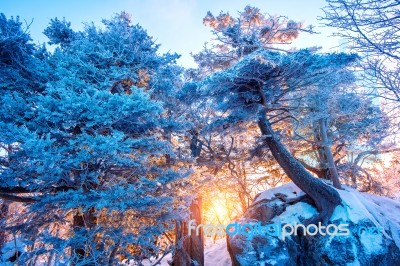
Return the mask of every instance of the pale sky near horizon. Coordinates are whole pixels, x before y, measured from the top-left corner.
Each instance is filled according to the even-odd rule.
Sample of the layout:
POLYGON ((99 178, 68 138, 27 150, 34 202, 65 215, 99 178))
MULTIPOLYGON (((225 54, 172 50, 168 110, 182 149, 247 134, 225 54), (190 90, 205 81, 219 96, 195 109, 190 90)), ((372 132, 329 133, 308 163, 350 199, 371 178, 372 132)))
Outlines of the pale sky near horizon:
POLYGON ((330 36, 333 30, 319 26, 318 16, 324 15, 321 9, 325 4, 325 0, 283 0, 279 1, 269 0, 251 0, 246 1, 234 0, 110 0, 71 0, 67 1, 35 0, 0 0, 0 13, 4 13, 7 17, 19 15, 21 19, 29 23, 33 20, 29 30, 35 43, 46 42, 47 38, 42 33, 47 26, 51 18, 64 18, 72 23, 72 29, 79 30, 83 28, 83 22, 93 22, 98 26, 103 18, 111 18, 114 14, 124 11, 132 14, 133 23, 138 23, 161 45, 160 52, 175 52, 182 55, 178 63, 186 67, 195 67, 194 62, 189 52, 197 53, 201 50, 205 42, 209 41, 212 36, 209 29, 201 23, 208 10, 216 15, 221 11, 228 11, 234 16, 247 5, 257 6, 264 13, 283 15, 296 21, 302 21, 307 25, 311 24, 315 26, 317 31, 322 33, 318 35, 301 34, 299 39, 293 43, 293 47, 304 48, 314 46, 322 46, 324 51, 338 51, 338 39, 330 36))

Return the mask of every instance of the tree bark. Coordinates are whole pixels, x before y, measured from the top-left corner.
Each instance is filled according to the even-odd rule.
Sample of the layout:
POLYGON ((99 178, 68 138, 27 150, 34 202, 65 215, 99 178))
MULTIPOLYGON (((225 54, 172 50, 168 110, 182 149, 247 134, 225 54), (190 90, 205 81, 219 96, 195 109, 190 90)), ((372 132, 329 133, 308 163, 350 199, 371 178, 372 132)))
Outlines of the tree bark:
MULTIPOLYGON (((176 225, 175 230, 176 240, 175 251, 173 259, 173 266, 188 266, 192 265, 193 260, 197 262, 199 266, 204 266, 204 246, 203 231, 201 228, 199 231, 199 235, 196 235, 196 230, 192 230, 192 231, 189 237, 189 232, 188 223, 181 221, 176 221, 176 225)), ((202 223, 202 201, 201 197, 197 197, 191 204, 189 211, 190 213, 190 220, 195 220, 195 224, 198 225, 202 223)), ((190 143, 191 154, 193 158, 198 158, 200 155, 202 147, 202 142, 198 141, 198 133, 195 129, 191 131, 192 137, 190 143)))
MULTIPOLYGON (((5 223, 6 218, 7 218, 9 206, 8 208, 8 202, 4 201, 0 205, 0 220, 5 223)), ((6 242, 6 234, 4 230, 0 230, 0 252, 6 242)), ((0 254, 1 256, 1 251, 0 254)))
POLYGON ((303 166, 306 169, 311 172, 317 175, 318 178, 327 179, 328 179, 327 174, 327 173, 326 169, 320 168, 316 168, 309 165, 305 162, 299 159, 297 159, 303 166))
POLYGON ((272 154, 287 175, 297 186, 309 196, 311 197, 320 213, 316 216, 303 222, 306 224, 315 224, 319 222, 326 224, 331 216, 336 206, 337 206, 342 202, 339 193, 333 188, 324 183, 320 180, 314 177, 304 168, 302 164, 295 159, 278 139, 266 115, 265 109, 263 109, 259 112, 258 121, 258 125, 263 136, 266 144, 269 148, 272 154))
POLYGON ((341 189, 341 185, 339 180, 339 176, 337 170, 331 148, 329 144, 329 140, 327 134, 327 122, 324 118, 319 121, 320 127, 320 131, 322 140, 322 144, 327 161, 328 165, 329 173, 330 180, 331 180, 335 188, 340 189, 341 189))
MULTIPOLYGON (((324 149, 323 148, 321 144, 322 140, 319 123, 319 121, 317 121, 313 123, 314 140, 316 144, 317 143, 316 147, 317 157, 319 161, 318 162, 318 168, 322 171, 316 175, 320 178, 326 179, 330 180, 329 174, 329 170, 327 167, 328 164, 324 149)), ((309 169, 305 166, 307 170, 311 170, 309 169)))
MULTIPOLYGON (((198 236, 193 228, 189 237, 189 231, 188 224, 184 222, 177 221, 176 226, 176 239, 177 243, 173 263, 174 266, 191 266, 193 261, 198 263, 194 265, 204 266, 204 244, 203 231, 199 230, 198 236)), ((192 203, 190 207, 190 220, 196 220, 195 224, 198 225, 202 223, 202 201, 200 197, 197 197, 192 203)))
POLYGON ((186 230, 185 229, 186 224, 182 221, 176 221, 175 228, 176 239, 175 250, 173 260, 173 266, 190 266, 191 264, 191 259, 188 252, 185 248, 184 241, 187 236, 185 233, 186 230))

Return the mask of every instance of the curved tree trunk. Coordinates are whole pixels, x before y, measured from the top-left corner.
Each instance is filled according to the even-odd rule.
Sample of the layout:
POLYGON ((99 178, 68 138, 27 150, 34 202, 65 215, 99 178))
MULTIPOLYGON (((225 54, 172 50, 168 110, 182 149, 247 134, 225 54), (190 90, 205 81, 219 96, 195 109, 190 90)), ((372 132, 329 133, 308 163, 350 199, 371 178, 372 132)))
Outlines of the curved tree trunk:
POLYGON ((269 148, 272 154, 284 171, 293 182, 303 191, 309 196, 311 197, 320 213, 320 214, 304 222, 306 224, 317 223, 321 221, 322 223, 326 224, 331 216, 335 207, 341 203, 341 199, 339 193, 333 188, 324 183, 320 180, 314 177, 304 168, 302 164, 295 159, 278 139, 266 115, 265 110, 261 110, 258 119, 258 125, 267 145, 269 148))

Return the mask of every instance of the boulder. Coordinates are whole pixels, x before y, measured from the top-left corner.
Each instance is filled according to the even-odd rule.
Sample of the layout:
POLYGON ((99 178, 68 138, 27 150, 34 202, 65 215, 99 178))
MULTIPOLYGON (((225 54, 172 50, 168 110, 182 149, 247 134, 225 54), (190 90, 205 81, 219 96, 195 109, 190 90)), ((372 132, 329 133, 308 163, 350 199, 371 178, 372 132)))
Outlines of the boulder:
POLYGON ((227 246, 234 266, 243 265, 371 265, 399 266, 400 261, 400 202, 387 198, 360 192, 348 187, 338 191, 342 199, 342 204, 337 207, 327 225, 305 225, 301 222, 319 213, 309 197, 291 182, 280 187, 268 190, 258 195, 243 217, 231 223, 227 238, 227 246))

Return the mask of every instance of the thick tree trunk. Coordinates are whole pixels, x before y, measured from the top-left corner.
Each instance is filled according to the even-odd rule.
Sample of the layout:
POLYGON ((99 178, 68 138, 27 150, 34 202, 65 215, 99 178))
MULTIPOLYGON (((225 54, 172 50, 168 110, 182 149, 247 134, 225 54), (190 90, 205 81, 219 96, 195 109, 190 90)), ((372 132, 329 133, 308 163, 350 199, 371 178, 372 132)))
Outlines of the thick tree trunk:
POLYGON ((327 160, 329 172, 329 176, 335 188, 340 189, 341 189, 341 185, 339 180, 339 176, 337 170, 331 148, 329 144, 329 140, 327 134, 327 122, 324 118, 319 121, 320 125, 320 129, 322 141, 322 145, 324 149, 325 156, 327 160))
POLYGON ((188 252, 185 248, 184 242, 186 237, 188 237, 186 233, 187 231, 187 225, 185 222, 181 221, 176 221, 175 228, 176 242, 175 246, 175 250, 173 260, 173 266, 190 266, 191 264, 191 260, 190 256, 188 252))
POLYGON ((270 123, 267 118, 265 110, 261 110, 259 114, 258 123, 261 132, 272 154, 284 171, 293 182, 310 197, 311 197, 320 213, 317 216, 303 222, 308 224, 312 223, 314 224, 320 221, 325 224, 327 223, 332 214, 335 207, 341 203, 341 199, 339 193, 333 188, 324 183, 320 180, 314 177, 304 168, 302 164, 295 159, 278 139, 270 123))
MULTIPOLYGON (((199 235, 196 235, 196 230, 192 230, 189 237, 189 230, 187 222, 177 221, 175 231, 176 236, 176 240, 175 251, 173 259, 173 266, 191 266, 193 261, 196 261, 199 266, 204 266, 204 248, 203 229, 199 230, 199 235)), ((201 197, 197 197, 191 204, 189 211, 190 211, 190 220, 195 220, 195 224, 198 225, 202 223, 202 201, 201 197)), ((190 143, 191 154, 193 158, 199 157, 201 152, 202 147, 202 143, 198 141, 198 133, 195 129, 191 131, 192 137, 190 143)))
MULTIPOLYGON (((177 243, 173 263, 174 266, 188 266, 192 265, 192 262, 196 262, 194 265, 204 266, 204 246, 203 231, 199 230, 198 236, 195 229, 192 229, 190 236, 189 231, 188 224, 184 222, 177 221, 176 228, 176 239, 177 243)), ((202 223, 202 201, 200 197, 199 197, 193 201, 190 207, 190 220, 196 220, 195 224, 198 225, 202 223)))

